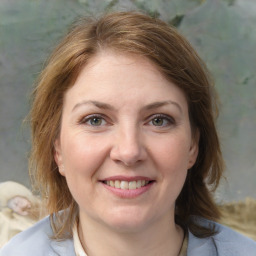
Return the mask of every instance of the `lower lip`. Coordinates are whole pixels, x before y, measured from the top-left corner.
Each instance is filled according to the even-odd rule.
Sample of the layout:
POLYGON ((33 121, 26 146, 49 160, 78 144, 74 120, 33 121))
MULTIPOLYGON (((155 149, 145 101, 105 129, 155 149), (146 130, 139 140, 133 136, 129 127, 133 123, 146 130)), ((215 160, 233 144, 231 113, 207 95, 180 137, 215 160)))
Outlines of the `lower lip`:
POLYGON ((103 183, 102 184, 103 186, 117 196, 121 198, 135 198, 143 194, 149 190, 152 186, 155 183, 153 182, 152 182, 148 184, 147 185, 140 188, 128 190, 129 189, 122 189, 109 186, 103 183))

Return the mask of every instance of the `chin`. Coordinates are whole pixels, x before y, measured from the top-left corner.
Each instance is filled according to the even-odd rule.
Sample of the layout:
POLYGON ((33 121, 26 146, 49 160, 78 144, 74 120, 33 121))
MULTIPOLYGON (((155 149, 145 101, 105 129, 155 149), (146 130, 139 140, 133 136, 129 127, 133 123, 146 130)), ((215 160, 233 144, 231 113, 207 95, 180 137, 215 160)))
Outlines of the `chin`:
POLYGON ((122 222, 120 221, 112 223, 109 226, 110 228, 116 232, 121 233, 135 233, 140 232, 146 228, 148 226, 145 223, 136 221, 125 222, 125 221, 122 222))
POLYGON ((102 220, 112 229, 121 232, 127 233, 130 232, 137 232, 142 230, 149 225, 151 217, 141 212, 135 211, 128 210, 124 211, 120 211, 115 213, 112 213, 107 216, 104 216, 108 219, 102 220))

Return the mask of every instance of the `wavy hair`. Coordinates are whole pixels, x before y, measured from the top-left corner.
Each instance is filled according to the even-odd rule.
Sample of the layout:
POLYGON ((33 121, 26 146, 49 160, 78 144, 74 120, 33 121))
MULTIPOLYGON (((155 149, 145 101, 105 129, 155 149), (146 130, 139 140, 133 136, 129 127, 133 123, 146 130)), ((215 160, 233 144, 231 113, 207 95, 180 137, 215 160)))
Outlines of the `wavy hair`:
POLYGON ((213 228, 204 229, 193 222, 190 218, 191 214, 212 220, 217 220, 220 214, 212 195, 212 191, 218 186, 223 170, 223 160, 218 136, 216 131, 215 122, 217 111, 216 99, 212 81, 205 65, 185 38, 179 34, 175 28, 158 19, 136 12, 117 12, 115 13, 107 14, 97 19, 81 19, 73 25, 69 32, 53 52, 39 78, 33 92, 30 119, 32 138, 32 146, 30 158, 30 172, 33 182, 41 192, 42 197, 46 198, 54 232, 54 238, 59 239, 72 235, 72 226, 78 214, 78 207, 69 190, 65 177, 61 176, 54 159, 54 142, 59 135, 63 104, 64 94, 74 83, 82 68, 100 51, 108 49, 124 54, 134 54, 146 58, 154 64, 167 79, 183 90, 186 96, 189 108, 189 115, 192 131, 199 131, 200 135, 198 156, 195 164, 189 171, 183 188, 176 202, 176 222, 191 231, 195 236, 202 237, 210 236, 214 232, 213 228), (68 208, 68 211, 61 211, 68 208))

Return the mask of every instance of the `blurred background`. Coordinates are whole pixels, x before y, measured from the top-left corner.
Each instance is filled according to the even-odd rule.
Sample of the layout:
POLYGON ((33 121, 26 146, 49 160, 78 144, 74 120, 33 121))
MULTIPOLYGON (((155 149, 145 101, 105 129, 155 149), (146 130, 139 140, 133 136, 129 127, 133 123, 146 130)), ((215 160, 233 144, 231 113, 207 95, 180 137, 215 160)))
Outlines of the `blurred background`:
POLYGON ((215 196, 219 202, 227 202, 252 197, 256 199, 256 59, 256 0, 250 0, 91 0, 0 0, 0 182, 11 180, 21 183, 29 187, 29 179, 27 167, 27 161, 30 145, 29 128, 23 121, 29 110, 29 97, 35 80, 40 72, 45 61, 56 44, 66 32, 69 25, 78 17, 84 15, 98 16, 106 11, 117 10, 143 10, 162 19, 175 26, 191 43, 206 63, 214 78, 221 103, 218 121, 218 128, 226 165, 226 174, 227 180, 223 181, 215 196))

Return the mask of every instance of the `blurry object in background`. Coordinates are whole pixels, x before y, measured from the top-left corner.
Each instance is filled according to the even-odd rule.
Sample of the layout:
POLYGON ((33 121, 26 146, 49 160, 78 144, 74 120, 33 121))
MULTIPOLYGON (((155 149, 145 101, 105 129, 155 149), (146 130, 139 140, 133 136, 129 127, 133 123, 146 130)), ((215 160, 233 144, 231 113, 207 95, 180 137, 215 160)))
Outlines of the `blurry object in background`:
POLYGON ((16 234, 26 229, 31 226, 36 222, 43 216, 42 211, 42 205, 40 199, 33 195, 29 189, 22 185, 18 183, 10 181, 0 183, 0 244, 0 248, 12 237, 16 234))
POLYGON ((246 198, 245 200, 237 202, 233 202, 221 205, 220 209, 223 215, 220 222, 225 225, 230 227, 235 230, 255 240, 256 240, 256 200, 255 200, 251 198, 246 198))

